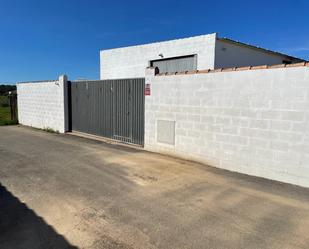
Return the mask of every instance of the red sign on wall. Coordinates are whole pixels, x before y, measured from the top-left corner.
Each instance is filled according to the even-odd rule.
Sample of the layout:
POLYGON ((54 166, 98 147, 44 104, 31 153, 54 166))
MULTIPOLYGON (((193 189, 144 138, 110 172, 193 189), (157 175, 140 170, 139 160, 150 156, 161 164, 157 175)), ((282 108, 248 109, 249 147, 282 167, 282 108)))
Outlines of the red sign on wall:
POLYGON ((151 94, 151 84, 147 83, 146 85, 145 83, 145 88, 144 95, 146 96, 150 96, 151 94))

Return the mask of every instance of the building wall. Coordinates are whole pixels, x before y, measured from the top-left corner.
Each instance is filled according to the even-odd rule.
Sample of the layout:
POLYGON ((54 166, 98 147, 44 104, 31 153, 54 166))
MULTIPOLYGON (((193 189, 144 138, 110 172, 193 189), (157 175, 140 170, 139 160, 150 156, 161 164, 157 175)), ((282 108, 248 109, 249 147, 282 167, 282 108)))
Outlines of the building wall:
MULTIPOLYGON (((250 48, 243 46, 220 40, 217 40, 216 44, 215 68, 222 68, 237 67, 248 66, 269 65, 282 64, 284 59, 289 61, 289 57, 285 56, 277 55, 266 52, 256 49, 250 48)), ((298 62, 300 61, 295 61, 298 62)))
POLYGON ((151 96, 145 96, 145 149, 152 151, 166 153, 203 162, 213 166, 229 170, 303 186, 309 187, 309 67, 296 67, 198 74, 165 76, 154 76, 152 68, 146 71, 146 83, 151 84, 151 96), (175 135, 175 144, 159 143, 156 139, 172 141, 175 135), (162 122, 157 120, 175 121, 175 132, 171 131, 174 122, 162 122), (157 130, 158 126, 161 130, 157 130))
POLYGON ((67 101, 67 84, 65 76, 61 76, 58 80, 53 81, 21 83, 17 83, 18 105, 18 111, 19 123, 24 125, 42 129, 46 129, 48 128, 62 133, 66 131, 68 126, 67 109, 68 108, 67 101))
POLYGON ((214 69, 214 64, 216 34, 199 36, 188 38, 148 44, 144 45, 121 48, 100 51, 100 79, 134 78, 143 77, 145 76, 145 68, 149 66, 149 61, 162 58, 158 54, 163 54, 165 58, 197 54, 197 69, 214 69))

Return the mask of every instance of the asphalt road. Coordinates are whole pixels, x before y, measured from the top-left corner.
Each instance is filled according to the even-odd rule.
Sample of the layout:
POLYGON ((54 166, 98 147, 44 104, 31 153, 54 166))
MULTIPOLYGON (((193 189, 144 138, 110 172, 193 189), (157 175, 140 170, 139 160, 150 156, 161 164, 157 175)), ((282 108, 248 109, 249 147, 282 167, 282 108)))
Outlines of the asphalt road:
POLYGON ((139 248, 143 249, 154 248, 191 248, 229 249, 309 248, 309 190, 297 187, 216 169, 203 165, 117 145, 113 145, 68 135, 52 134, 28 128, 13 126, 0 128, 0 249, 13 248, 45 248, 139 248))

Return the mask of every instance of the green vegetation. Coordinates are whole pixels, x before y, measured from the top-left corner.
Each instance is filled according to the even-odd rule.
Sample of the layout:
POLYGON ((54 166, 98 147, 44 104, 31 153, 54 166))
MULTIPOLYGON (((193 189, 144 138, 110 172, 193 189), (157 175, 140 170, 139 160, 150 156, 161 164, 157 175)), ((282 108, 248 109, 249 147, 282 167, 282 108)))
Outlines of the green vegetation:
MULTIPOLYGON (((18 121, 16 120, 11 120, 11 116, 9 100, 8 96, 0 95, 0 126, 7 125, 13 125, 18 123, 18 121)), ((1 91, 1 87, 0 89, 1 91)))
POLYGON ((10 103, 9 96, 8 96, 10 91, 11 92, 16 93, 16 86, 14 85, 0 85, 0 126, 5 125, 11 125, 16 124, 19 122, 16 120, 11 120, 10 103))
POLYGON ((1 96, 0 94, 0 107, 9 107, 9 98, 6 96, 1 96))
POLYGON ((14 91, 16 90, 16 86, 14 85, 0 85, 0 95, 7 95, 9 91, 14 91))
POLYGON ((17 120, 11 120, 10 107, 1 107, 0 105, 0 126, 7 125, 13 125, 18 123, 17 120))

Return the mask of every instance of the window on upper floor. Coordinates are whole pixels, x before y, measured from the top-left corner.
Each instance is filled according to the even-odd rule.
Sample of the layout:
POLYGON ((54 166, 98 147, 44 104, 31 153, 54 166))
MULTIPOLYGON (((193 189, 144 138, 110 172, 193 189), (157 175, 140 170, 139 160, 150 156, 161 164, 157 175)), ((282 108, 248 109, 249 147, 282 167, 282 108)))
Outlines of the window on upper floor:
POLYGON ((156 67, 159 69, 159 73, 171 73, 188 71, 197 70, 197 55, 190 55, 186 56, 176 57, 170 58, 166 58, 157 60, 153 60, 149 62, 151 67, 156 67))

